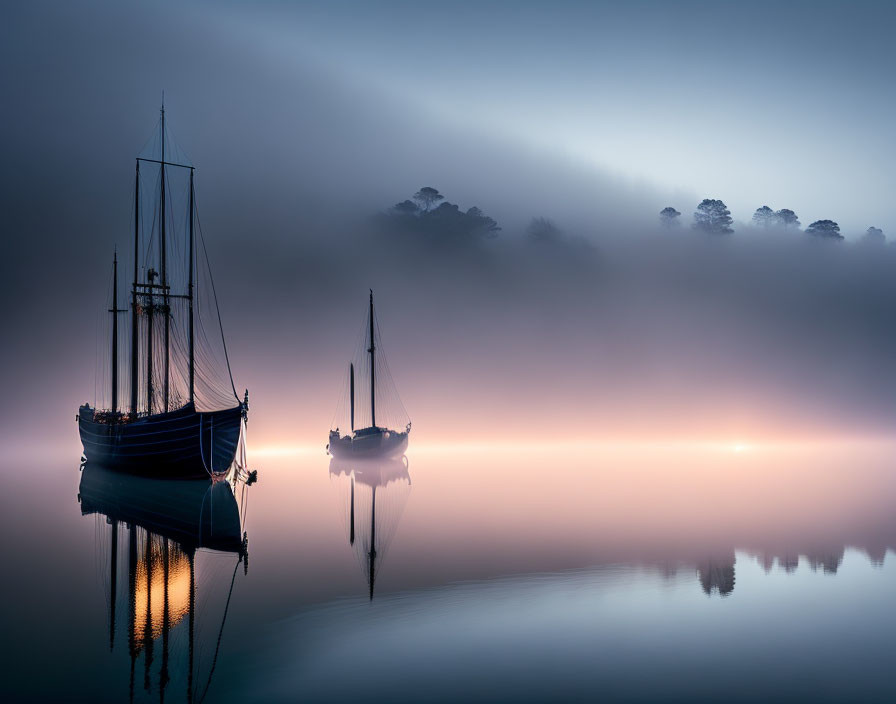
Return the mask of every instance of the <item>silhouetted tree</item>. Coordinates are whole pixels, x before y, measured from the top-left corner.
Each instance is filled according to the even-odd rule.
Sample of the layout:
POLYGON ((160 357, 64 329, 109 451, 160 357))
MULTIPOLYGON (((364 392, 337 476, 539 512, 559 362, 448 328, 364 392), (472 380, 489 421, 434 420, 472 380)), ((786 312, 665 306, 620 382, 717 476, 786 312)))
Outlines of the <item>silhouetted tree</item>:
POLYGON ((461 235, 473 235, 489 237, 495 237, 500 228, 495 220, 483 214, 479 207, 472 207, 466 212, 461 211, 457 205, 446 201, 431 211, 422 213, 421 224, 431 231, 440 231, 446 234, 461 235))
POLYGON ((755 225, 768 228, 775 224, 777 219, 775 212, 768 205, 763 205, 755 211, 752 217, 752 220, 755 225))
POLYGON ((886 237, 881 229, 872 226, 867 229, 862 239, 863 243, 878 244, 882 244, 886 242, 886 237))
POLYGON ((487 237, 493 237, 497 236, 497 232, 502 229, 493 218, 486 216, 478 207, 473 206, 464 214, 471 233, 483 235, 487 237))
POLYGON ((536 217, 531 220, 526 231, 529 239, 535 242, 555 242, 561 238, 562 233, 558 227, 549 219, 542 217, 536 217))
POLYGON ((661 224, 666 227, 672 227, 677 226, 681 223, 678 219, 682 214, 673 207, 669 206, 661 210, 659 215, 661 224))
POLYGON ((392 211, 397 214, 406 215, 414 215, 418 214, 420 209, 419 206, 410 200, 405 200, 392 207, 392 211))
POLYGON ((712 199, 704 199, 698 206, 694 216, 694 228, 708 233, 717 234, 727 234, 733 232, 730 226, 733 221, 727 208, 723 201, 712 199))
POLYGON ((844 239, 840 233, 840 228, 838 224, 831 220, 819 220, 810 224, 807 228, 805 232, 811 236, 820 238, 840 240, 844 239))
POLYGON ((775 212, 776 224, 786 229, 793 227, 799 227, 800 223, 795 212, 789 209, 782 209, 775 212))
POLYGON ((420 205, 421 209, 427 212, 431 210, 433 205, 439 201, 444 200, 444 197, 435 189, 431 187, 423 187, 413 197, 420 205))
POLYGON ((391 232, 402 231, 431 236, 444 243, 457 242, 478 238, 493 238, 501 229, 493 218, 487 216, 477 207, 471 207, 465 213, 457 205, 444 200, 443 196, 434 188, 424 187, 414 195, 414 201, 406 200, 391 207, 388 212, 378 216, 391 232), (437 207, 433 207, 439 200, 443 201, 437 207))

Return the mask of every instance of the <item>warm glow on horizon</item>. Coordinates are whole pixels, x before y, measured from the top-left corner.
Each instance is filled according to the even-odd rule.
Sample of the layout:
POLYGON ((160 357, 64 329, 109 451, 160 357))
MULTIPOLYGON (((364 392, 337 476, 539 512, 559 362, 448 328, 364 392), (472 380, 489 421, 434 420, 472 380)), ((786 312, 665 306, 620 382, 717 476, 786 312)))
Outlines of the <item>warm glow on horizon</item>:
MULTIPOLYGON (((616 452, 691 452, 715 454, 752 454, 758 452, 806 452, 824 448, 857 449, 863 447, 877 447, 894 444, 891 437, 826 437, 822 438, 769 439, 765 440, 739 440, 702 438, 662 438, 654 437, 596 438, 589 440, 566 440, 542 441, 503 439, 446 443, 436 441, 416 443, 412 440, 406 455, 479 454, 549 453, 616 452)), ((255 458, 326 455, 323 444, 282 443, 249 447, 250 454, 255 458)))

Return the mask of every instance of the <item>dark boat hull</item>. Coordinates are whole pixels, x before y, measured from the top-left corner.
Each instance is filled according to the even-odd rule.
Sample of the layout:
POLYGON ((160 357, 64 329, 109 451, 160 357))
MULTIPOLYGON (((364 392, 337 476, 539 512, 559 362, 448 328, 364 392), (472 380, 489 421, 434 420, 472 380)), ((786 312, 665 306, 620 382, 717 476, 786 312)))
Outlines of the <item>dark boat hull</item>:
POLYGON ((374 433, 351 436, 342 436, 332 431, 328 448, 329 453, 335 458, 342 459, 359 459, 396 458, 403 455, 408 445, 408 432, 385 431, 374 433))
POLYGON ((239 441, 242 413, 242 406, 211 412, 198 412, 191 405, 168 413, 156 414, 126 423, 104 423, 95 421, 91 410, 82 409, 79 415, 79 431, 87 461, 115 470, 160 477, 199 478, 226 471, 233 462, 239 441))

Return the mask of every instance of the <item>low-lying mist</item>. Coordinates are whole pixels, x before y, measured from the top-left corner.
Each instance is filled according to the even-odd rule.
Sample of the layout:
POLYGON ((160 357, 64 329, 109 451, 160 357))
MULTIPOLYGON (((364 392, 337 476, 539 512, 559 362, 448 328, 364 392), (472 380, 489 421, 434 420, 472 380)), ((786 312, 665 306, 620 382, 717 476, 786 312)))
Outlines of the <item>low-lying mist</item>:
POLYGON ((493 239, 434 240, 422 232, 391 232, 380 221, 357 224, 350 233, 321 226, 316 244, 296 254, 286 247, 247 265, 227 299, 243 302, 234 356, 259 399, 257 428, 273 442, 320 437, 332 411, 364 310, 367 287, 374 287, 385 346, 396 381, 419 435, 441 441, 516 437, 544 441, 628 436, 801 437, 814 433, 875 434, 886 431, 894 414, 893 337, 888 321, 896 286, 890 273, 896 257, 891 247, 808 240, 804 234, 742 229, 737 235, 711 238, 686 230, 607 227, 537 239, 529 232, 502 231, 493 239), (254 314, 246 307, 249 300, 259 302, 254 314))

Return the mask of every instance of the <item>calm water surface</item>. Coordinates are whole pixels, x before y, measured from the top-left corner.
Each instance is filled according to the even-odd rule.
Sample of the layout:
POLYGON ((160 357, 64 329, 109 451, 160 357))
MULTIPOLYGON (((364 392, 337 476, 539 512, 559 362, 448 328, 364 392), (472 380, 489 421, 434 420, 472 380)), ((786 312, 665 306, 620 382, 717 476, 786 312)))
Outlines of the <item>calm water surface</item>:
POLYGON ((577 700, 670 701, 729 700, 896 701, 896 495, 895 446, 877 445, 783 447, 661 446, 607 449, 420 448, 404 461, 375 466, 334 465, 319 452, 249 456, 260 475, 258 483, 158 485, 78 469, 77 457, 9 460, 3 510, 7 577, 4 583, 4 688, 15 700, 149 701, 512 701, 577 700))

